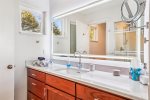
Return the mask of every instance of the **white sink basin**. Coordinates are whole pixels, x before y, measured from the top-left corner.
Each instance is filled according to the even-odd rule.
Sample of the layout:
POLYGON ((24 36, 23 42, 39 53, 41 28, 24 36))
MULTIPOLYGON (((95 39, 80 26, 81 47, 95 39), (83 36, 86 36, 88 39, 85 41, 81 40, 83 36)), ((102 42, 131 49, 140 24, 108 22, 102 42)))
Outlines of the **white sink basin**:
POLYGON ((67 74, 76 76, 87 73, 88 71, 89 73, 89 71, 81 69, 80 71, 78 68, 67 68, 65 69, 61 69, 55 70, 55 71, 65 74, 67 74))
POLYGON ((55 64, 51 64, 53 65, 48 65, 51 67, 48 67, 48 69, 53 71, 62 70, 66 69, 67 68, 63 65, 55 64))
POLYGON ((110 85, 114 87, 122 89, 128 91, 130 91, 129 86, 130 88, 129 83, 131 83, 130 79, 128 77, 124 76, 113 76, 113 74, 111 73, 96 71, 94 72, 90 72, 81 76, 83 77, 81 78, 93 81, 95 83, 99 84, 100 83, 110 86, 110 85))

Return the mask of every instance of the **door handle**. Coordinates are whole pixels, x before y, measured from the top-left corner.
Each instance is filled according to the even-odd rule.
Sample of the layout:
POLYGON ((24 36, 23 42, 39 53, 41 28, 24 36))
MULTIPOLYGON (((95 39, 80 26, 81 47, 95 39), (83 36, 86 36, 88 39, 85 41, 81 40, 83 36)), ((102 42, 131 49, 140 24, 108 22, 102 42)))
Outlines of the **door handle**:
POLYGON ((12 69, 13 67, 13 65, 9 65, 8 64, 7 69, 12 69))

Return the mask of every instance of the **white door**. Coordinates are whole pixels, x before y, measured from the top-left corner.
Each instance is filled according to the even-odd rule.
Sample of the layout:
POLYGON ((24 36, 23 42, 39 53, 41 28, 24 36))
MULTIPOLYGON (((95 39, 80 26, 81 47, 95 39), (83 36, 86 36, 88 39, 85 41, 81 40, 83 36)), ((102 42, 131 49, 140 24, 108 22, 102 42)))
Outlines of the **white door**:
POLYGON ((15 29, 15 1, 18 1, 16 0, 0 0, 0 100, 14 100, 14 68, 10 65, 14 65, 14 47, 15 29), (11 66, 8 66, 9 65, 11 66))
POLYGON ((89 52, 89 36, 88 29, 88 25, 80 21, 76 21, 76 40, 77 38, 76 42, 77 48, 76 46, 76 51, 81 51, 79 52, 86 51, 88 54, 89 52))

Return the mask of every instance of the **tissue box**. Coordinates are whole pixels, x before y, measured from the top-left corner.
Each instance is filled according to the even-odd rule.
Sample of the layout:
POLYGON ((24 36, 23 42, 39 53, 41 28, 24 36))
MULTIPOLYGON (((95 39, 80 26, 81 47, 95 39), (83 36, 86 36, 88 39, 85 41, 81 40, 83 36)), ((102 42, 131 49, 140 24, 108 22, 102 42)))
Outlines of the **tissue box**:
POLYGON ((130 78, 135 81, 139 81, 141 73, 141 68, 130 68, 130 78))

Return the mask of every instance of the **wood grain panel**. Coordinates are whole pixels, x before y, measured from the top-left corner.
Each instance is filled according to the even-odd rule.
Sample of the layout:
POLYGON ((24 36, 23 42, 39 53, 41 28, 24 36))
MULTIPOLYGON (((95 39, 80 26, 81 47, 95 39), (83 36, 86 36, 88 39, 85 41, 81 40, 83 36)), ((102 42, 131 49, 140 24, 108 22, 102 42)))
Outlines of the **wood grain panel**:
POLYGON ((72 96, 68 94, 53 88, 49 86, 46 86, 47 92, 47 99, 45 100, 75 100, 75 97, 72 96))
POLYGON ((28 68, 27 72, 28 70, 28 76, 29 76, 42 82, 45 82, 46 76, 46 74, 42 72, 31 69, 28 68))
POLYGON ((43 83, 32 78, 28 77, 28 91, 32 92, 34 94, 39 97, 39 98, 44 99, 45 95, 45 83, 43 83))
POLYGON ((77 83, 76 88, 77 97, 83 100, 129 100, 118 96, 116 96, 111 94, 103 91, 98 90, 88 87, 78 84, 77 83))
POLYGON ((74 96, 75 96, 75 83, 61 78, 54 76, 50 75, 46 75, 46 84, 47 84, 58 89, 70 94, 74 96))
POLYGON ((26 100, 41 100, 41 99, 29 92, 28 93, 28 99, 26 100))

